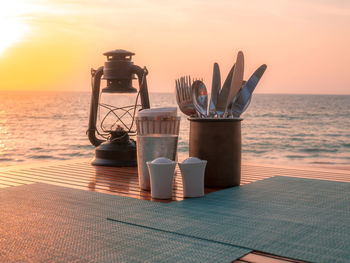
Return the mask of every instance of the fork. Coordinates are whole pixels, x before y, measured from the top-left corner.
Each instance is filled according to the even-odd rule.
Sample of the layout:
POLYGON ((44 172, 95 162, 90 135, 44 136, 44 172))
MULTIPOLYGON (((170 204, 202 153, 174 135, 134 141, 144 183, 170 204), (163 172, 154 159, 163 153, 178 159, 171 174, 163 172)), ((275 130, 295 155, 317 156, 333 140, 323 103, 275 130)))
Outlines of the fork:
POLYGON ((176 88, 176 92, 175 92, 177 103, 180 109, 185 115, 192 116, 197 116, 197 113, 193 103, 192 96, 191 87, 192 85, 190 76, 184 76, 186 77, 182 77, 179 79, 175 80, 176 88))

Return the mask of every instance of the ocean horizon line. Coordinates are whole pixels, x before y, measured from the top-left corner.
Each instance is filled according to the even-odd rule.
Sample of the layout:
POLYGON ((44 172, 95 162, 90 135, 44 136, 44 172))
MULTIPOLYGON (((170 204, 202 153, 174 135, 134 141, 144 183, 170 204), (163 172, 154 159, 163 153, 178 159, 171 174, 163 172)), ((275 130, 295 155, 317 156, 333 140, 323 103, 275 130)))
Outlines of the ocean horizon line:
MULTIPOLYGON (((90 93, 91 95, 91 91, 87 91, 67 90, 0 90, 0 93, 13 93, 11 94, 18 93, 27 93, 25 94, 32 93, 90 93)), ((332 93, 334 94, 328 93, 272 93, 258 92, 254 92, 254 95, 296 95, 301 96, 299 95, 306 96, 350 96, 350 92, 349 94, 340 94, 332 93)), ((149 91, 150 94, 174 94, 174 92, 172 91, 149 91)))

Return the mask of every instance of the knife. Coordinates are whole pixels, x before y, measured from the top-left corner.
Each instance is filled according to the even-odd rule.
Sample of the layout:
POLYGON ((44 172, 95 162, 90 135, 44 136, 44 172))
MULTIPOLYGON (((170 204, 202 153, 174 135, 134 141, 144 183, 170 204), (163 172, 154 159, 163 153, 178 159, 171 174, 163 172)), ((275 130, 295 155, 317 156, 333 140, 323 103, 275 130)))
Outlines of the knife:
POLYGON ((219 118, 220 117, 224 114, 226 104, 226 100, 229 92, 230 86, 230 85, 232 81, 233 72, 235 67, 235 64, 234 64, 229 72, 221 90, 217 100, 216 108, 216 112, 219 118))
POLYGON ((242 86, 244 71, 244 56, 242 51, 238 51, 237 57, 235 65, 236 65, 233 72, 232 80, 228 96, 226 100, 224 115, 227 116, 228 114, 227 110, 229 105, 233 100, 241 88, 242 86))
POLYGON ((216 107, 218 99, 219 93, 220 95, 221 83, 221 79, 219 65, 216 63, 214 63, 213 71, 212 86, 211 93, 211 97, 209 107, 209 116, 213 117, 216 113, 216 107))
POLYGON ((264 64, 263 64, 256 70, 242 88, 239 92, 235 101, 232 105, 230 110, 231 110, 233 116, 238 117, 245 111, 249 104, 252 96, 252 94, 258 83, 265 71, 268 65, 264 64))

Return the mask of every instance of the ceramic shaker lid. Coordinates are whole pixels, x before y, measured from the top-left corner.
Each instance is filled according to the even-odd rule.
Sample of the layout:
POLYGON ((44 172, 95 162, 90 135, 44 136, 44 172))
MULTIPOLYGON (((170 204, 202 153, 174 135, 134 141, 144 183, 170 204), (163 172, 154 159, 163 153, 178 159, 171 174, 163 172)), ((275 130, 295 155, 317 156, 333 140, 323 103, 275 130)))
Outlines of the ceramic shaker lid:
POLYGON ((184 163, 198 163, 202 161, 198 158, 196 157, 191 157, 187 158, 187 159, 182 162, 184 163))
POLYGON ((173 162, 169 159, 164 157, 160 157, 155 159, 150 163, 155 164, 168 164, 173 162))

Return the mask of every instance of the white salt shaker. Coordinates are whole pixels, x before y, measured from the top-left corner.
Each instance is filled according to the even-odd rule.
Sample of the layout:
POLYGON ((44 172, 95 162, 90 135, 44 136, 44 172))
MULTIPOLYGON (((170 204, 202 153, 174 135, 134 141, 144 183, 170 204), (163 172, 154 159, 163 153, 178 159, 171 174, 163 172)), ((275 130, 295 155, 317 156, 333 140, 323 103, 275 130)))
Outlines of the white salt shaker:
POLYGON ((204 181, 205 169, 207 162, 206 160, 201 160, 195 157, 190 157, 178 164, 181 171, 182 178, 183 184, 183 189, 184 197, 200 197, 204 195, 204 181))
POLYGON ((156 159, 151 162, 147 162, 148 169, 149 169, 151 189, 151 194, 152 198, 161 199, 172 199, 172 192, 173 180, 176 162, 164 157, 161 157, 156 159))

